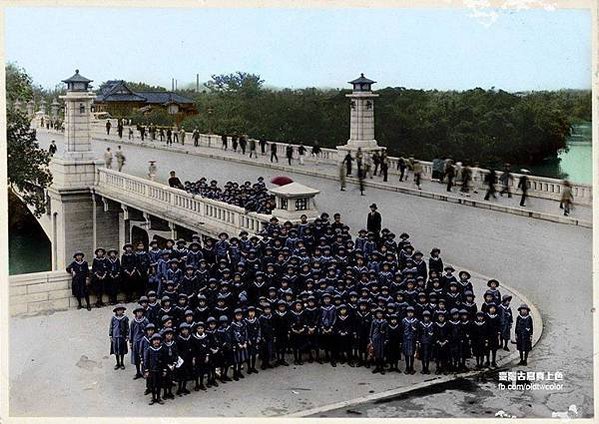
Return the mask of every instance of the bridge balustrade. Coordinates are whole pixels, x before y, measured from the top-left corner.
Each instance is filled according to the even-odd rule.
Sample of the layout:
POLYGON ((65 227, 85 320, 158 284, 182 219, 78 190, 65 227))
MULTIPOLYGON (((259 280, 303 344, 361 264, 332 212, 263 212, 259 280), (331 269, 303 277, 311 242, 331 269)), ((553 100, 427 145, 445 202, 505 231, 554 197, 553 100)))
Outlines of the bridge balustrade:
MULTIPOLYGON (((560 200, 563 181, 559 179, 530 175, 529 180, 529 196, 555 200, 560 200)), ((322 148, 318 159, 310 155, 311 146, 305 146, 308 151, 305 157, 306 162, 320 162, 332 165, 339 165, 339 150, 328 148, 322 148)), ((575 203, 588 205, 592 204, 592 185, 573 183, 572 188, 575 203)), ((213 134, 201 134, 199 140, 199 146, 217 148, 221 147, 221 135, 213 134)), ((489 173, 488 169, 472 167, 473 183, 479 187, 483 186, 485 176, 489 173)), ((294 147, 294 156, 297 157, 297 149, 299 145, 290 143, 267 141, 268 144, 277 143, 277 151, 281 160, 284 156, 286 147, 290 144, 294 147)), ((389 155, 389 166, 388 170, 389 176, 398 176, 400 172, 397 165, 400 158, 389 155)), ((432 177, 432 162, 419 160, 423 170, 421 178, 429 181, 432 177)), ((101 137, 105 135, 104 121, 92 125, 93 134, 101 137)), ((513 172, 514 180, 509 183, 512 191, 516 190, 520 174, 513 172)), ((192 133, 186 133, 186 144, 193 144, 192 133)), ((128 128, 124 132, 123 139, 127 138, 128 128)), ((502 172, 497 171, 497 177, 501 176, 502 172)), ((460 181, 456 181, 456 185, 460 185, 460 181)), ((136 138, 140 137, 136 133, 136 138)), ((231 137, 228 137, 230 143, 231 137)))
POLYGON ((172 188, 160 183, 154 182, 105 168, 98 168, 95 189, 97 193, 112 198, 159 217, 164 213, 176 212, 192 226, 197 222, 206 223, 220 231, 235 232, 245 230, 251 233, 258 233, 269 220, 271 216, 252 212, 248 212, 243 208, 218 201, 197 196, 178 189, 172 188))

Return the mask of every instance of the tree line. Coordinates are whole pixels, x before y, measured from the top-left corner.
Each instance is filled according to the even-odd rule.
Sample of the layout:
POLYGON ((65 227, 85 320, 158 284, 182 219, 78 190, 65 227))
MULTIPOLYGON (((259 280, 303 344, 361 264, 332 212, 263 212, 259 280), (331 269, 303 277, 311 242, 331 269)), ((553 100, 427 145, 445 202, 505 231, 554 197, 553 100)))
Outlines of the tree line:
MULTIPOLYGON (((567 90, 512 93, 502 90, 476 88, 464 91, 449 91, 410 89, 402 87, 388 87, 376 91, 379 96, 375 101, 376 140, 393 155, 410 155, 427 160, 439 157, 451 157, 457 160, 477 162, 483 166, 496 166, 505 162, 531 165, 556 156, 560 150, 566 148, 566 140, 572 124, 591 121, 591 90, 567 90)), ((190 91, 182 93, 195 99, 200 115, 188 118, 182 123, 186 128, 217 133, 245 133, 252 137, 278 141, 311 144, 318 141, 321 146, 332 147, 346 143, 349 133, 349 99, 345 96, 350 90, 308 88, 296 90, 287 89, 277 90, 264 87, 262 79, 257 75, 239 72, 234 74, 214 76, 207 85, 208 89, 200 93, 190 91)))

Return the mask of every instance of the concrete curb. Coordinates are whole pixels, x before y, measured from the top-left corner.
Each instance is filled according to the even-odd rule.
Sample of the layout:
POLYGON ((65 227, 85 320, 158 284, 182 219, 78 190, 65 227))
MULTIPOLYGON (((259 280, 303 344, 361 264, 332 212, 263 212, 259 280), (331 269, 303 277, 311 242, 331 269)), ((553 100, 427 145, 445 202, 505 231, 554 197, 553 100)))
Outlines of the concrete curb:
MULTIPOLYGON (((356 398, 325 405, 286 415, 283 417, 308 417, 334 410, 351 407, 362 404, 388 398, 437 385, 445 383, 461 378, 468 378, 488 372, 488 369, 483 369, 458 373, 451 375, 435 377, 410 386, 393 389, 356 398)), ((538 343, 542 336, 543 330, 543 321, 540 312, 532 302, 525 296, 515 289, 502 284, 503 290, 519 298, 530 307, 535 329, 533 336, 533 347, 538 343)), ((497 362, 500 368, 519 358, 519 352, 515 350, 497 362)), ((484 280, 488 280, 489 278, 478 273, 469 271, 473 277, 484 280)), ((455 268, 460 270, 465 269, 452 264, 455 268)))
MULTIPOLYGON (((436 192, 426 191, 404 187, 391 186, 383 183, 365 180, 364 185, 368 187, 411 195, 473 207, 511 214, 551 222, 577 226, 585 228, 592 228, 592 222, 584 220, 541 212, 537 212, 522 208, 501 205, 486 201, 474 200, 457 196, 441 194, 436 192)), ((309 166, 303 170, 301 167, 295 168, 280 164, 264 163, 258 163, 252 160, 240 157, 234 158, 211 153, 192 151, 184 147, 177 146, 167 147, 159 142, 140 142, 125 140, 116 140, 109 138, 96 136, 91 137, 109 143, 135 145, 148 148, 232 162, 240 163, 261 168, 275 169, 309 176, 318 177, 338 181, 337 175, 309 170, 309 166)), ((355 185, 359 185, 358 179, 354 177, 348 177, 346 181, 355 185)))

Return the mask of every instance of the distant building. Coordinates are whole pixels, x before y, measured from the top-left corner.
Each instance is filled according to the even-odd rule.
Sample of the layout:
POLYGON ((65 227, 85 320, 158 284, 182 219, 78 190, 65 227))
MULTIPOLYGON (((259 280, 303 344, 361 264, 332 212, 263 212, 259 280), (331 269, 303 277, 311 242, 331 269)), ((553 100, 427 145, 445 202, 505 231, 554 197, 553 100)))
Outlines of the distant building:
POLYGON ((113 80, 107 82, 96 97, 94 101, 95 112, 107 112, 114 116, 126 116, 136 111, 148 113, 158 108, 166 111, 170 114, 176 116, 178 121, 187 116, 198 114, 194 101, 190 99, 175 93, 167 91, 153 91, 135 92, 128 88, 124 80, 113 80))

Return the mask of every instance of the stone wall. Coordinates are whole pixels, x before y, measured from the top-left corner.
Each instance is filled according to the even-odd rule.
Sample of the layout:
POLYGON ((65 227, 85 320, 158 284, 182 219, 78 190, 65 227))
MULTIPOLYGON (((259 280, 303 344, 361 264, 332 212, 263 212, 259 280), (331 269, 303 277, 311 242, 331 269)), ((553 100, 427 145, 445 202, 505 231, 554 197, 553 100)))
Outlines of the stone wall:
MULTIPOLYGON (((71 292, 71 276, 63 270, 15 275, 9 277, 9 307, 11 316, 24 315, 32 315, 42 313, 47 313, 64 310, 77 307, 77 301, 71 292)), ((93 295, 89 297, 93 306, 96 299, 93 295)), ((119 295, 120 300, 124 295, 119 295)))

